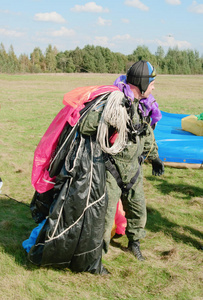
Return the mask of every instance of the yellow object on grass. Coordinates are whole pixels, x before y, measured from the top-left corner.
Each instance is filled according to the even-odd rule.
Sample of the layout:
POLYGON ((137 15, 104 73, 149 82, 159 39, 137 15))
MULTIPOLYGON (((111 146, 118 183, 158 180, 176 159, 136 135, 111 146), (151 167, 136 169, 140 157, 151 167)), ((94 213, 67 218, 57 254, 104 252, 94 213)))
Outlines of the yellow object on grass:
POLYGON ((198 120, 197 116, 193 115, 192 115, 182 118, 181 123, 182 129, 189 132, 194 134, 198 136, 203 136, 203 122, 200 118, 200 120, 198 120))

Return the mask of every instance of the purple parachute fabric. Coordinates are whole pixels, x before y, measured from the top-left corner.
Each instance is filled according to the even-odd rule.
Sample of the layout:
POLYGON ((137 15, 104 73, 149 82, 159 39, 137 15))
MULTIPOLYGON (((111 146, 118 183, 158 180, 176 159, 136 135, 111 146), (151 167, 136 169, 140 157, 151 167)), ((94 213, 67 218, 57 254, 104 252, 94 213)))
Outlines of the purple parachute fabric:
POLYGON ((131 90, 129 85, 126 82, 126 76, 124 75, 122 75, 116 79, 113 85, 117 86, 118 87, 120 91, 122 91, 126 97, 126 98, 130 100, 130 102, 133 102, 134 98, 134 94, 131 90))
POLYGON ((143 110, 141 105, 139 105, 139 109, 140 109, 143 115, 144 116, 148 116, 150 114, 150 116, 152 120, 151 125, 152 125, 158 122, 162 117, 161 111, 159 110, 158 105, 158 104, 152 95, 151 93, 148 98, 141 99, 140 102, 141 103, 143 103, 146 108, 146 111, 143 110), (151 114, 149 113, 151 112, 151 114))
MULTIPOLYGON (((139 108, 143 116, 148 116, 149 114, 152 120, 151 123, 151 126, 159 121, 162 117, 161 111, 159 110, 158 105, 158 104, 152 95, 150 94, 148 98, 144 98, 139 101, 139 108), (146 109, 145 112, 143 109, 141 103, 143 103, 146 109)), ((134 98, 134 95, 126 81, 126 76, 124 75, 122 75, 116 79, 114 83, 114 85, 118 87, 120 91, 121 91, 125 94, 126 98, 133 102, 134 98)))

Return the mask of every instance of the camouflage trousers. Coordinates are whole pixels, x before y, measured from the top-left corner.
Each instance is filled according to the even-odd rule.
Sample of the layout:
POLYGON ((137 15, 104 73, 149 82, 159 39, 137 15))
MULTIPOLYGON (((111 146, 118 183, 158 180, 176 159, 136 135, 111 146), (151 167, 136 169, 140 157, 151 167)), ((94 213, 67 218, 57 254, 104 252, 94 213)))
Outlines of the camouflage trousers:
POLYGON ((128 193, 129 194, 122 194, 120 188, 119 188, 115 179, 107 170, 106 175, 106 185, 108 196, 108 206, 106 215, 105 220, 104 247, 104 252, 107 253, 111 237, 111 231, 113 226, 116 209, 118 200, 121 199, 125 213, 125 216, 127 220, 126 234, 129 241, 133 241, 144 238, 146 236, 145 227, 147 217, 145 200, 143 188, 143 182, 142 165, 141 168, 140 173, 136 181, 128 193))

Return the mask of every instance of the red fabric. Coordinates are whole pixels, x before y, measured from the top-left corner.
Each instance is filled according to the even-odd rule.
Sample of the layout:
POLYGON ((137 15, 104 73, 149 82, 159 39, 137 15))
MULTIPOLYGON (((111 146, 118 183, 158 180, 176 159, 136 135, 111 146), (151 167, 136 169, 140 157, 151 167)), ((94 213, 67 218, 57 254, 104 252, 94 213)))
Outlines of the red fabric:
POLYGON ((118 133, 116 132, 115 131, 109 139, 109 142, 113 145, 115 141, 118 136, 118 133))
POLYGON ((119 202, 117 204, 117 208, 115 216, 115 222, 116 228, 115 232, 118 234, 124 235, 125 233, 125 229, 127 225, 127 221, 125 217, 125 213, 123 209, 123 206, 121 200, 119 200, 119 202))

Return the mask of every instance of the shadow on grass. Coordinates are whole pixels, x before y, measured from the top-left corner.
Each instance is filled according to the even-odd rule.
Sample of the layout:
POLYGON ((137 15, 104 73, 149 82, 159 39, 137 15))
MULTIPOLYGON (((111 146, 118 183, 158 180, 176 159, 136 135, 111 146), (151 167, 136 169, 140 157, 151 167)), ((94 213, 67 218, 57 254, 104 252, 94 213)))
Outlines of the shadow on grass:
MULTIPOLYGON (((203 241, 203 233, 195 229, 190 226, 186 225, 181 227, 181 233, 180 230, 180 226, 164 217, 160 211, 156 209, 148 207, 147 210, 148 211, 146 229, 152 232, 162 232, 167 235, 171 236, 176 242, 182 242, 186 244, 189 244, 198 249, 203 250, 203 244, 199 241, 203 241)), ((155 182, 156 187, 159 191, 160 194, 165 195, 170 195, 170 193, 176 193, 176 199, 191 200, 195 197, 203 197, 203 189, 192 185, 182 183, 176 184, 169 183, 168 181, 161 178, 157 178, 153 176, 146 177, 148 181, 155 182)), ((125 251, 121 243, 117 240, 111 240, 111 246, 118 247, 125 251)))
POLYGON ((29 206, 24 204, 25 203, 17 202, 12 199, 7 198, 0 194, 0 245, 4 252, 14 257, 17 264, 22 265, 26 267, 28 266, 27 254, 25 250, 23 249, 22 244, 23 241, 28 238, 33 228, 37 226, 32 219, 30 213, 29 206))
MULTIPOLYGON (((203 245, 194 237, 194 238, 190 236, 186 233, 180 233, 179 230, 180 226, 170 221, 166 218, 162 216, 160 212, 157 210, 152 208, 148 208, 148 218, 146 228, 152 232, 160 232, 160 231, 167 235, 171 236, 176 242, 182 242, 186 244, 190 244, 194 247, 201 250, 203 245)), ((181 226, 184 232, 188 232, 194 236, 195 236, 201 240, 203 239, 203 235, 200 231, 196 230, 189 226, 181 226)))
POLYGON ((176 184, 168 182, 167 180, 161 178, 157 178, 159 179, 158 181, 156 177, 152 176, 145 177, 148 181, 155 182, 156 186, 157 189, 164 195, 170 195, 170 194, 175 192, 178 199, 184 199, 189 200, 193 198, 194 197, 202 197, 203 195, 203 188, 202 188, 192 185, 181 183, 176 184))
MULTIPOLYGON (((147 229, 152 232, 163 232, 164 234, 169 236, 173 238, 176 243, 177 243, 181 242, 186 244, 191 245, 199 250, 203 250, 203 244, 195 238, 198 238, 199 240, 203 240, 203 233, 189 226, 181 226, 182 230, 186 233, 180 233, 179 230, 180 226, 168 220, 167 218, 163 217, 159 211, 155 209, 151 208, 147 208, 148 214, 146 228, 147 229), (191 234, 196 237, 193 237, 189 236, 189 234, 191 234)), ((118 239, 118 240, 114 238, 118 238, 120 237, 116 236, 111 240, 111 246, 119 248, 124 251, 128 251, 127 248, 122 245, 122 240, 118 239)))
MULTIPOLYGON (((148 219, 146 227, 149 231, 156 232, 161 231, 166 234, 171 235, 173 239, 177 242, 179 241, 183 242, 187 244, 191 244, 198 249, 202 249, 203 245, 198 241, 194 238, 186 234, 178 232, 179 227, 180 226, 168 220, 167 218, 163 217, 161 213, 157 210, 153 208, 148 208, 148 219)), ((176 193, 176 199, 191 200, 195 197, 203 197, 203 188, 198 187, 193 185, 181 183, 176 184, 167 182, 167 180, 159 178, 159 180, 157 183, 157 179, 151 176, 146 179, 152 182, 156 182, 156 188, 164 195, 170 195, 170 193, 176 193)), ((181 227, 183 231, 188 232, 199 239, 203 239, 203 233, 187 225, 181 227)))
POLYGON ((21 202, 16 202, 15 199, 3 197, 3 195, 0 195, 0 248, 2 248, 3 252, 14 257, 16 264, 23 266, 26 269, 32 271, 39 268, 48 269, 52 269, 59 272, 70 272, 72 273, 69 269, 65 268, 64 269, 50 266, 48 267, 43 267, 33 264, 28 260, 27 253, 22 246, 23 241, 29 238, 31 232, 38 224, 35 223, 31 216, 29 205, 21 202))

